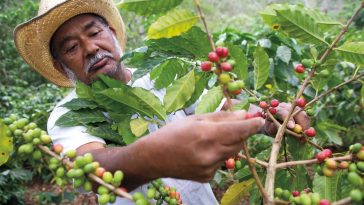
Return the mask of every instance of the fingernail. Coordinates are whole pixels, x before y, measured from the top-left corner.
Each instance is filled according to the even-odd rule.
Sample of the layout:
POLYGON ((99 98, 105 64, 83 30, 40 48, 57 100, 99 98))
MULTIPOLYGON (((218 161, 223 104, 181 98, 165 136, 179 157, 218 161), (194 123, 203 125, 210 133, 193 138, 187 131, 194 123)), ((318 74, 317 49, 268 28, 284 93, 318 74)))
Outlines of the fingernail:
POLYGON ((292 121, 290 121, 287 123, 287 127, 290 129, 293 129, 295 125, 296 124, 292 121))

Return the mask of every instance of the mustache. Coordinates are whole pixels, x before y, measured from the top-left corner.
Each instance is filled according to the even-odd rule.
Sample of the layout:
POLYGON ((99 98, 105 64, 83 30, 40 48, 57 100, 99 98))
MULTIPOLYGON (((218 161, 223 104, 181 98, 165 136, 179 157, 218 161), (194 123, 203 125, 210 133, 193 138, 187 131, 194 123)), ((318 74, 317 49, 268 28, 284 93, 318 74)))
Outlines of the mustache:
POLYGON ((91 57, 87 63, 84 68, 84 71, 87 73, 91 70, 92 66, 104 58, 113 58, 113 56, 110 52, 106 52, 106 51, 104 52, 99 52, 92 57, 91 57))

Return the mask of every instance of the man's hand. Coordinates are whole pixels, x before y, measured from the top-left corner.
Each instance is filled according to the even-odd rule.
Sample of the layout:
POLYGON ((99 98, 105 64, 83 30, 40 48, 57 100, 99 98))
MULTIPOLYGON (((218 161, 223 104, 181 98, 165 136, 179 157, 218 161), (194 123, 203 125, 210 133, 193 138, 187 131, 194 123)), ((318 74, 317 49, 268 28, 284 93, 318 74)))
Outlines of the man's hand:
POLYGON ((214 113, 201 115, 194 115, 174 121, 128 146, 104 148, 102 143, 95 142, 84 145, 77 149, 79 155, 90 151, 94 156, 95 160, 108 170, 113 171, 120 169, 125 173, 124 186, 131 190, 145 183, 157 178, 166 177, 171 177, 206 182, 212 179, 216 171, 223 163, 228 158, 235 155, 241 150, 243 141, 263 128, 264 120, 260 118, 245 119, 246 111, 226 112, 222 111, 214 113))
MULTIPOLYGON (((310 126, 310 119, 306 113, 305 111, 301 111, 301 112, 292 118, 289 119, 287 126, 287 128, 292 129, 294 128, 296 124, 299 124, 302 128, 304 130, 308 129, 310 126)), ((276 107, 277 112, 276 116, 277 120, 282 122, 288 115, 289 109, 291 108, 291 104, 289 103, 282 102, 281 104, 280 102, 278 107, 276 107)), ((268 135, 273 136, 277 131, 277 127, 268 117, 265 124, 264 129, 264 130, 268 135)), ((261 109, 255 105, 251 105, 249 109, 249 112, 255 113, 256 112, 261 111, 261 109)), ((300 108, 296 107, 295 109, 296 111, 300 108)))
POLYGON ((144 160, 145 170, 157 174, 152 178, 165 177, 170 177, 188 179, 203 182, 209 181, 217 170, 227 158, 235 155, 242 149, 242 142, 252 135, 258 132, 264 126, 264 120, 260 117, 245 120, 246 111, 238 111, 236 112, 220 112, 202 115, 195 115, 175 121, 156 131, 135 143, 145 147, 145 152, 141 153, 144 160))

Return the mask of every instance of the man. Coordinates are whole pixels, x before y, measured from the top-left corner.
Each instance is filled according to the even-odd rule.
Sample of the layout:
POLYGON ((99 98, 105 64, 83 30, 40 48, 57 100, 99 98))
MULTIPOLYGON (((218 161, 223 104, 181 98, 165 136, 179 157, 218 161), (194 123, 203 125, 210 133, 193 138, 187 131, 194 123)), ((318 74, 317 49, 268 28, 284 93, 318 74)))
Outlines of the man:
MULTIPOLYGON (((172 177, 163 181, 169 185, 176 187, 181 194, 184 202, 188 204, 217 204, 209 185, 201 182, 208 182, 213 176, 215 172, 227 158, 239 152, 243 140, 260 130, 265 123, 263 119, 257 118, 246 120, 244 111, 230 113, 226 112, 220 112, 211 114, 190 116, 185 118, 185 114, 181 111, 170 117, 176 120, 132 144, 127 146, 121 147, 106 148, 104 140, 84 133, 85 128, 81 126, 66 128, 60 128, 53 125, 59 116, 68 111, 58 106, 76 97, 74 91, 53 110, 48 123, 48 130, 54 142, 63 144, 65 150, 75 148, 79 154, 91 152, 96 160, 108 170, 112 171, 120 169, 126 174, 122 186, 130 190, 146 191, 145 184, 154 179, 165 177, 172 177)), ((60 86, 71 87, 76 80, 89 84, 97 79, 96 74, 105 74, 128 84, 131 78, 131 72, 118 63, 125 45, 125 30, 121 17, 112 0, 57 0, 51 1, 41 0, 38 16, 17 27, 15 31, 15 41, 20 55, 37 71, 50 81, 60 86)), ((308 127, 308 122, 305 117, 299 116, 295 119, 304 127, 308 127)), ((151 87, 152 83, 142 78, 138 86, 151 87)), ((118 198, 120 204, 132 203, 118 198)))

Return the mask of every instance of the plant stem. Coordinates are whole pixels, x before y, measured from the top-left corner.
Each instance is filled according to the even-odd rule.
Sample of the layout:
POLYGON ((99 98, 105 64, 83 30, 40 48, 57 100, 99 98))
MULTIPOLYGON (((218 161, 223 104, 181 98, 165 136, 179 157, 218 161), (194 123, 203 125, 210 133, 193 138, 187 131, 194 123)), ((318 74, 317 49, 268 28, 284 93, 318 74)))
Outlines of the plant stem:
POLYGON ((213 51, 215 50, 215 46, 210 32, 209 32, 205 18, 205 17, 202 11, 201 6, 200 0, 195 0, 195 3, 200 16, 204 26, 206 33, 207 33, 210 44, 211 47, 213 51))
POLYGON ((352 200, 351 197, 347 197, 347 198, 342 199, 331 204, 334 205, 343 205, 352 204, 352 200))
MULTIPOLYGON (((288 113, 288 114, 283 123, 279 128, 274 141, 270 157, 269 164, 267 170, 267 175, 266 179, 265 188, 268 193, 269 199, 268 203, 273 205, 274 193, 274 187, 276 171, 277 160, 282 141, 286 128, 288 122, 291 117, 294 110, 296 106, 296 100, 302 95, 304 91, 314 74, 317 68, 317 65, 312 68, 312 69, 304 81, 295 98, 292 102, 292 105, 288 113)), ((348 30, 349 25, 350 26, 354 19, 364 7, 364 3, 359 7, 341 31, 337 36, 328 49, 323 54, 320 59, 320 63, 323 63, 332 51, 334 47, 335 47, 337 43, 348 30)))
MULTIPOLYGON (((339 84, 332 88, 322 93, 309 102, 307 103, 305 107, 309 106, 316 102, 320 99, 336 90, 341 87, 347 84, 352 82, 353 81, 357 80, 362 77, 364 77, 364 73, 360 73, 360 74, 344 82, 339 84)), ((300 112, 304 110, 304 108, 299 108, 299 109, 295 111, 292 115, 292 118, 300 112)))
MULTIPOLYGON (((104 186, 117 195, 128 199, 132 201, 133 201, 132 195, 110 184, 104 182, 102 179, 95 175, 91 173, 87 175, 87 176, 94 181, 104 186)), ((71 168, 73 167, 73 162, 72 162, 65 158, 61 158, 61 157, 50 150, 49 148, 42 145, 37 145, 37 149, 38 148, 45 153, 53 157, 62 162, 62 164, 63 164, 71 168)))
POLYGON ((265 190, 263 185, 262 184, 256 171, 255 165, 251 162, 252 158, 250 158, 250 156, 246 141, 244 139, 243 146, 243 150, 247 158, 247 160, 249 168, 251 171, 259 189, 262 195, 264 201, 266 201, 268 200, 268 196, 266 190, 265 190))
MULTIPOLYGON (((267 167, 268 165, 269 164, 265 162, 258 159, 252 158, 250 158, 250 160, 264 167, 267 167)), ((243 154, 239 153, 238 156, 239 157, 240 157, 247 160, 248 159, 247 156, 246 156, 243 154)))
MULTIPOLYGON (((248 148, 245 140, 243 143, 243 147, 245 155, 246 155, 248 164, 250 169, 259 188, 262 194, 264 200, 266 201, 268 198, 267 199, 267 194, 260 180, 255 168, 254 164, 252 164, 250 157, 248 148)), ((195 0, 195 3, 199 13, 202 21, 204 25, 206 33, 207 33, 210 44, 211 47, 213 51, 215 50, 215 46, 210 33, 208 30, 207 24, 203 13, 201 9, 201 7, 200 0, 195 0)), ((223 86, 223 90, 225 97, 226 97, 228 106, 230 111, 233 111, 233 106, 230 95, 229 94, 226 89, 226 85, 223 86)), ((220 72, 215 72, 218 76, 222 73, 220 72)), ((217 70, 219 71, 219 67, 217 70)))
MULTIPOLYGON (((276 167, 278 169, 290 167, 300 165, 302 165, 315 164, 320 162, 316 159, 310 159, 312 160, 307 160, 293 161, 281 163, 277 164, 276 167)), ((336 160, 334 161, 339 161, 352 160, 353 156, 351 155, 347 155, 345 156, 330 158, 336 160)))

